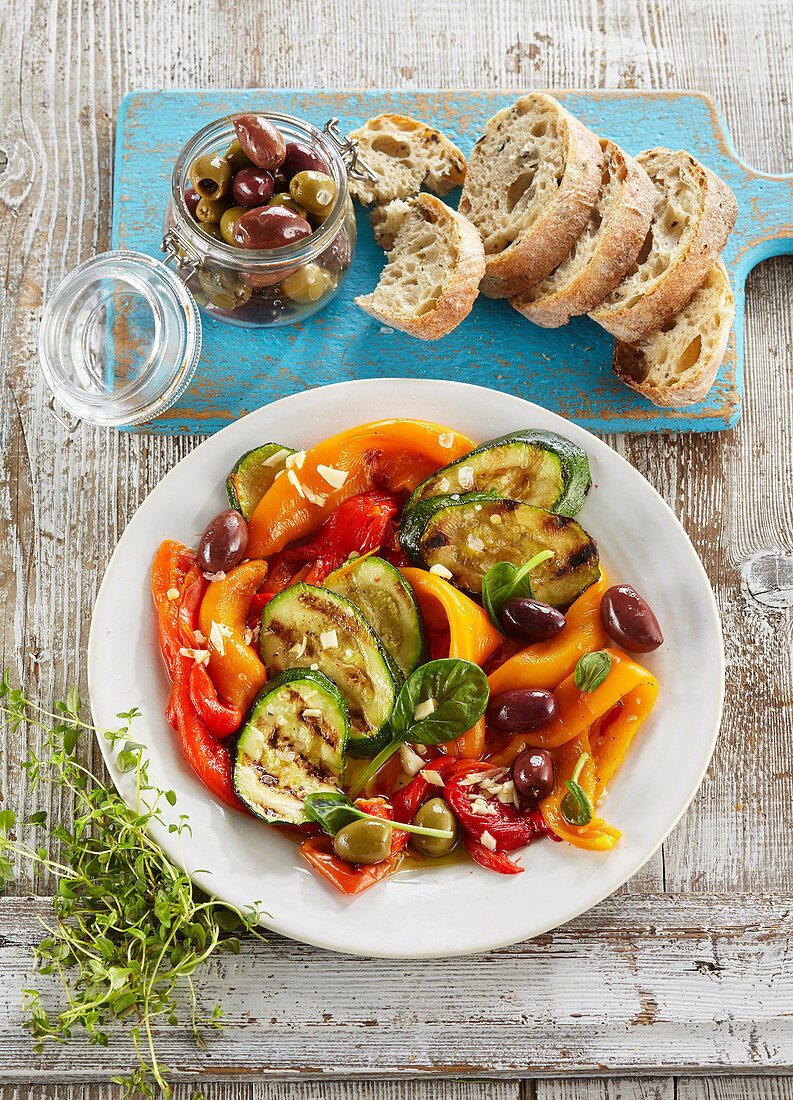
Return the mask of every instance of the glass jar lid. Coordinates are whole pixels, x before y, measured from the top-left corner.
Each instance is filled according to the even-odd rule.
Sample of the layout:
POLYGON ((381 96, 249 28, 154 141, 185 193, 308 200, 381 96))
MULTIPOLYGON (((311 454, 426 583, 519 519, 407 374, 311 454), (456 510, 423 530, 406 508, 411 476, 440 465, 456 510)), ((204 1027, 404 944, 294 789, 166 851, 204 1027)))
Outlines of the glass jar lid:
POLYGON ((63 280, 46 306, 41 323, 39 354, 44 377, 58 402, 73 415, 92 423, 113 427, 137 425, 162 413, 183 394, 193 377, 201 352, 201 324, 197 305, 180 278, 161 261, 136 251, 114 250, 86 260, 63 280))

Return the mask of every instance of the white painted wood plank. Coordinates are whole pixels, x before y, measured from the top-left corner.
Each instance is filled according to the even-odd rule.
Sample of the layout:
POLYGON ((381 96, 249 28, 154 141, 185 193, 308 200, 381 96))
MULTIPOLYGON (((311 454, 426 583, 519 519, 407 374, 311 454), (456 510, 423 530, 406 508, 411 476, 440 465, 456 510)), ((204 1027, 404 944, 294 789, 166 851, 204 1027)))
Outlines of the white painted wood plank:
POLYGON ((535 1087, 535 1100, 676 1100, 674 1077, 638 1078, 618 1078, 573 1078, 537 1081, 535 1087))

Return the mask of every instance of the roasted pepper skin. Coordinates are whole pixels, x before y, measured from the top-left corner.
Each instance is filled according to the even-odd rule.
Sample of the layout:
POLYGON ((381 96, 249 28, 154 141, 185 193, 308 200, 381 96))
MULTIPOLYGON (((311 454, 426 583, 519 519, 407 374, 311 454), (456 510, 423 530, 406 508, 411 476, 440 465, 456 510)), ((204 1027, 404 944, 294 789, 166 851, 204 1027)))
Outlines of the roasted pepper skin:
POLYGON ((305 579, 307 583, 319 585, 332 572, 343 564, 354 553, 361 555, 378 550, 382 544, 392 518, 398 513, 397 499, 391 494, 375 490, 370 490, 347 499, 327 518, 314 538, 309 543, 284 551, 284 557, 288 562, 312 563, 305 579))
MULTIPOLYGON (((302 844, 300 850, 304 858, 329 882, 345 895, 357 895, 388 876, 398 867, 401 852, 407 842, 407 833, 393 829, 390 857, 378 864, 356 865, 340 858, 334 852, 332 838, 326 834, 311 838, 302 844)), ((355 804, 367 813, 385 820, 393 820, 393 811, 389 803, 382 799, 358 799, 355 804)))
POLYGON ((266 561, 252 560, 241 563, 222 578, 212 581, 209 585, 200 606, 199 625, 210 653, 208 672, 220 698, 224 703, 246 713, 266 679, 266 670, 251 644, 246 641, 247 622, 252 598, 266 577, 268 567, 266 561), (222 650, 212 641, 212 627, 214 623, 224 631, 222 650))

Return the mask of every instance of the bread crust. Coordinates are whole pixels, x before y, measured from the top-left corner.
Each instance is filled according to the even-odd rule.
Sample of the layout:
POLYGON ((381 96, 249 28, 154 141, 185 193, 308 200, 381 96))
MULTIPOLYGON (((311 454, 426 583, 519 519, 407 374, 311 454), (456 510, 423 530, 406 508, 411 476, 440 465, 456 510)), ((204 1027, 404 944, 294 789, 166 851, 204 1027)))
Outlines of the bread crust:
POLYGON ((452 272, 434 309, 420 316, 375 308, 372 294, 355 297, 355 303, 365 312, 389 326, 422 340, 436 340, 448 334, 468 316, 478 295, 478 290, 485 268, 484 250, 477 230, 463 215, 449 207, 433 195, 423 192, 408 201, 423 208, 441 232, 452 233, 452 242, 457 254, 452 272))
POLYGON ((727 184, 685 151, 653 149, 639 155, 637 160, 644 167, 651 158, 659 153, 686 158, 698 177, 702 198, 702 206, 696 230, 687 248, 677 253, 656 286, 631 305, 603 303, 590 311, 589 316, 619 340, 633 344, 665 325, 689 302, 716 263, 737 218, 737 201, 727 184))
POLYGON ((642 395, 658 407, 667 408, 686 407, 703 400, 711 388, 728 346, 735 314, 734 300, 728 274, 720 259, 714 267, 718 271, 730 294, 731 314, 729 321, 724 323, 718 335, 718 339, 705 362, 700 365, 694 377, 668 386, 661 386, 638 381, 631 375, 630 364, 646 361, 646 353, 641 343, 633 345, 620 341, 616 341, 613 355, 612 368, 622 383, 642 395))
POLYGON ((590 259, 573 278, 532 298, 532 293, 537 291, 537 285, 510 299, 510 304, 527 319, 542 327, 553 328, 566 324, 570 317, 587 313, 617 286, 639 253, 650 226, 656 195, 652 181, 636 160, 609 140, 602 139, 600 143, 604 156, 604 172, 606 163, 613 163, 625 173, 615 211, 597 234, 598 240, 590 259))
MULTIPOLYGON (((480 288, 481 292, 491 298, 511 297, 546 277, 564 258, 586 225, 600 189, 603 155, 598 137, 570 114, 552 97, 543 92, 519 98, 513 106, 498 112, 487 124, 484 137, 493 136, 508 120, 515 108, 524 108, 526 113, 539 103, 555 112, 560 124, 564 146, 564 172, 553 198, 547 202, 532 227, 501 252, 486 256, 486 272, 480 288)), ((473 211, 468 185, 484 156, 479 140, 471 156, 459 206, 459 211, 467 217, 473 211)))

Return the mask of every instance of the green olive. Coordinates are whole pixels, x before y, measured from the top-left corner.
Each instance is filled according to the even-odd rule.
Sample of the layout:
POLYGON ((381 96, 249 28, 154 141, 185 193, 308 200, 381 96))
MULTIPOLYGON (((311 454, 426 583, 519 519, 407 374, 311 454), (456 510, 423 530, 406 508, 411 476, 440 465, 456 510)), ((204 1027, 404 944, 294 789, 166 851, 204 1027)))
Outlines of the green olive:
POLYGON ((217 199, 223 197, 230 189, 233 175, 232 166, 224 157, 217 154, 206 154, 196 159, 191 165, 189 171, 190 182, 195 190, 203 199, 217 199))
POLYGON ((308 213, 306 209, 293 199, 290 193, 286 192, 280 192, 273 195, 266 205, 271 206, 282 206, 293 211, 305 219, 307 219, 308 213))
POLYGON ((341 858, 356 864, 365 864, 378 863, 388 858, 391 848, 391 828, 384 822, 362 819, 353 822, 340 830, 334 837, 333 846, 335 853, 341 858))
POLYGON ((415 849, 426 856, 437 857, 445 855, 452 850, 457 841, 458 832, 456 819, 446 802, 441 797, 433 797, 422 805, 412 819, 411 825, 449 831, 453 834, 448 838, 410 834, 410 842, 415 849))
POLYGON ((226 198, 208 199, 202 197, 196 207, 196 219, 201 222, 219 223, 222 214, 228 209, 231 204, 230 200, 226 198))
POLYGON ((230 311, 241 305, 245 304, 251 297, 251 288, 242 283, 235 275, 225 269, 205 267, 199 270, 199 279, 202 289, 210 302, 219 308, 230 311))
POLYGON ((314 263, 309 263, 293 272, 282 280, 281 285, 284 292, 291 299, 297 302, 305 304, 319 300, 331 286, 331 276, 323 269, 314 263))
POLYGON ((235 138, 226 150, 224 154, 224 159, 228 161, 234 174, 243 168, 251 165, 250 161, 243 151, 237 138, 235 138))
POLYGON ((309 170, 298 172, 291 180, 289 185, 291 197, 313 215, 328 215, 336 199, 337 189, 335 182, 326 174, 309 170))
POLYGON ((221 236, 228 244, 236 246, 232 233, 235 222, 241 215, 247 212, 248 208, 243 206, 232 206, 225 210, 221 216, 219 224, 219 228, 221 236))
POLYGON ((207 235, 217 240, 223 240, 218 223, 211 222, 199 222, 198 224, 201 231, 207 235))

